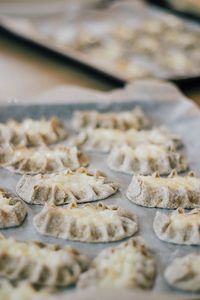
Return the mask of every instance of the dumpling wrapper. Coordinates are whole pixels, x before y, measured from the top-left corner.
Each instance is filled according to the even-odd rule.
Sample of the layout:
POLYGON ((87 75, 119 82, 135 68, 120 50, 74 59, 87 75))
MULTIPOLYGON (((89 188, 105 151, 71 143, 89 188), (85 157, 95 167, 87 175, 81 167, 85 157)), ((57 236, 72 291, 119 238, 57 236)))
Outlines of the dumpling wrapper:
POLYGON ((119 188, 118 184, 111 181, 107 179, 106 175, 98 171, 95 174, 89 173, 87 169, 81 168, 74 172, 69 170, 58 173, 48 174, 40 174, 33 176, 24 175, 20 180, 17 185, 16 189, 17 193, 22 199, 28 203, 33 204, 41 204, 52 203, 56 205, 60 205, 76 201, 80 203, 95 201, 104 199, 108 197, 117 192, 118 188, 119 188))
POLYGON ((92 243, 117 241, 133 235, 138 230, 137 219, 135 215, 120 207, 112 205, 107 206, 100 203, 96 205, 87 204, 78 208, 75 203, 73 203, 64 208, 46 205, 39 214, 35 216, 33 222, 36 229, 40 234, 68 240, 78 241, 92 243))
POLYGON ((13 172, 24 174, 28 174, 49 173, 59 172, 68 169, 75 170, 83 166, 83 167, 88 165, 88 160, 87 156, 80 151, 75 147, 70 148, 62 145, 56 145, 58 146, 48 147, 45 146, 37 148, 18 147, 20 148, 10 147, 4 147, 0 148, 0 166, 13 172))
POLYGON ((75 111, 72 122, 73 122, 73 126, 77 131, 81 129, 90 128, 101 128, 112 129, 127 130, 131 128, 138 130, 144 129, 150 125, 150 122, 147 117, 142 110, 138 107, 137 107, 131 111, 114 112, 102 113, 94 110, 88 111, 75 111))
POLYGON ((186 213, 183 208, 178 208, 177 210, 168 215, 164 213, 158 212, 156 214, 153 225, 154 231, 159 239, 163 241, 176 244, 189 245, 200 245, 200 230, 199 232, 200 224, 200 209, 194 209, 190 212, 186 213))
POLYGON ((126 193, 127 198, 132 202, 139 205, 148 207, 152 207, 167 208, 172 209, 180 207, 187 208, 194 208, 198 205, 200 205, 200 178, 196 177, 194 173, 190 172, 185 176, 178 176, 176 170, 173 170, 168 177, 160 177, 158 172, 156 172, 151 176, 134 175, 126 193))
POLYGON ((78 283, 78 287, 82 288, 86 288, 96 286, 105 287, 107 286, 120 288, 143 289, 148 289, 152 288, 156 274, 156 270, 155 261, 149 249, 145 245, 142 238, 135 237, 126 242, 122 243, 115 247, 108 248, 100 252, 100 253, 92 262, 89 270, 81 274, 78 283))
POLYGON ((177 152, 170 149, 166 149, 165 147, 158 145, 146 144, 148 145, 140 145, 133 149, 129 146, 125 145, 118 147, 113 148, 109 155, 107 159, 107 164, 111 170, 128 174, 150 175, 156 171, 163 175, 169 174, 172 170, 172 169, 176 168, 177 172, 182 172, 188 170, 188 164, 184 156, 177 152))
POLYGON ((167 267, 165 271, 164 276, 168 284, 172 287, 183 291, 194 292, 199 292, 200 290, 200 253, 192 253, 185 256, 174 259, 171 264, 167 267))
POLYGON ((167 148, 171 147, 175 149, 182 145, 180 138, 174 134, 171 133, 167 128, 161 127, 151 129, 138 131, 134 129, 130 129, 126 131, 124 131, 117 129, 107 129, 101 128, 93 129, 89 128, 80 132, 77 137, 72 138, 71 144, 84 149, 85 150, 89 151, 104 152, 108 152, 115 146, 126 144, 132 148, 135 148, 140 145, 146 144, 161 145, 167 148))
POLYGON ((26 205, 17 197, 11 193, 6 191, 5 190, 0 188, 0 229, 14 227, 21 225, 25 218, 27 214, 27 212, 26 205))
POLYGON ((30 119, 24 119, 23 121, 19 122, 15 120, 10 120, 3 124, 0 124, 0 144, 4 144, 8 143, 14 146, 35 146, 48 145, 56 143, 65 139, 67 135, 67 131, 62 122, 57 117, 53 117, 48 120, 44 118, 39 120, 30 119))

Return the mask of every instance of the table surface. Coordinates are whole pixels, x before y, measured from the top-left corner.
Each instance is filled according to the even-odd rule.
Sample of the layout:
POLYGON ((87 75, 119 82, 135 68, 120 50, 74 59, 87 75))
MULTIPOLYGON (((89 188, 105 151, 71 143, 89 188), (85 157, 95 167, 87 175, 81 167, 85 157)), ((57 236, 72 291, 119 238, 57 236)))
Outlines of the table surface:
POLYGON ((0 36, 0 97, 1 101, 7 100, 11 98, 23 97, 36 95, 48 89, 58 85, 71 84, 102 90, 108 90, 112 89, 112 85, 108 82, 101 80, 95 76, 88 74, 76 67, 51 58, 40 53, 35 50, 26 47, 17 42, 3 36, 0 36))
MULTIPOLYGON (((85 72, 77 67, 65 62, 60 61, 62 60, 53 60, 52 57, 47 56, 42 53, 21 44, 1 34, 0 39, 0 102, 12 100, 16 98, 33 96, 43 92, 48 89, 60 85, 73 84, 94 89, 103 90, 105 91, 113 89, 115 86, 110 82, 106 80, 85 72)), ((200 105, 200 87, 195 87, 184 91, 186 95, 200 105)))

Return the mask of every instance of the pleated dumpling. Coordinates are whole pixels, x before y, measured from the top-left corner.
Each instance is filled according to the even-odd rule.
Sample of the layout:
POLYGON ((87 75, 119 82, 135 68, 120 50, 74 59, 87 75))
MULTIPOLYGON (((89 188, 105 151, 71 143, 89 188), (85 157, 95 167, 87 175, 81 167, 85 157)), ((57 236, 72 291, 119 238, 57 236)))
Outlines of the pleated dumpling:
POLYGON ((115 247, 106 249, 101 252, 92 262, 89 270, 84 273, 82 273, 79 279, 78 284, 79 288, 84 288, 96 286, 105 287, 107 286, 114 287, 149 289, 153 286, 156 273, 155 261, 149 249, 145 245, 142 238, 136 237, 115 247))
POLYGON ((90 129, 83 130, 76 136, 75 137, 71 139, 71 145, 78 146, 76 147, 81 148, 87 151, 92 151, 106 153, 110 151, 112 147, 120 142, 120 140, 124 139, 125 132, 122 131, 117 129, 108 129, 100 128, 94 129, 88 128, 90 129))
POLYGON ((75 147, 69 148, 65 146, 59 145, 55 146, 51 147, 42 146, 44 147, 35 148, 19 147, 20 148, 10 147, 4 147, 0 148, 0 166, 17 173, 27 174, 48 173, 59 172, 65 170, 69 168, 75 170, 83 166, 88 166, 88 158, 81 152, 75 147))
POLYGON ((77 203, 89 202, 104 199, 108 197, 117 192, 118 188, 118 184, 111 181, 107 179, 106 175, 98 171, 94 174, 90 173, 87 169, 81 168, 76 171, 69 170, 58 173, 48 174, 40 174, 33 176, 24 175, 20 180, 18 184, 16 189, 18 194, 22 199, 28 203, 35 204, 39 204, 52 203, 58 205, 69 203, 73 201, 77 201, 77 203))
POLYGON ((200 290, 200 253, 196 252, 198 253, 192 253, 182 257, 177 258, 167 267, 165 271, 164 276, 167 282, 170 286, 180 290, 194 292, 199 292, 200 290))
POLYGON ((0 136, 3 135, 3 132, 10 132, 9 137, 9 141, 11 145, 18 146, 33 146, 48 145, 56 143, 64 139, 67 135, 67 131, 62 122, 56 117, 52 117, 52 118, 48 120, 44 118, 39 120, 29 119, 24 119, 23 121, 19 122, 15 120, 10 120, 3 124, 0 124, 0 136), (4 131, 2 130, 4 125, 4 131))
POLYGON ((18 226, 23 222, 27 214, 27 212, 26 205, 17 197, 11 193, 6 191, 5 190, 0 188, 0 228, 6 228, 18 226))
POLYGON ((120 240, 126 237, 132 236, 136 232, 138 228, 136 216, 121 207, 111 205, 107 206, 100 203, 96 205, 87 204, 81 207, 76 207, 78 206, 74 203, 65 208, 53 206, 45 206, 39 214, 34 217, 34 225, 38 232, 44 235, 70 240, 93 243, 98 242, 108 242, 120 240))
POLYGON ((169 208, 172 209, 180 207, 187 208, 194 208, 198 205, 200 205, 200 179, 193 172, 189 172, 186 176, 178 176, 176 170, 173 170, 168 177, 160 177, 158 172, 156 172, 151 176, 134 175, 126 193, 128 199, 132 202, 139 205, 149 207, 169 208))
POLYGON ((183 155, 177 152, 170 149, 166 149, 165 147, 158 145, 146 144, 148 145, 139 145, 134 149, 129 146, 125 145, 118 147, 113 148, 109 155, 107 159, 107 163, 110 169, 117 172, 122 172, 128 174, 133 174, 150 175, 157 170, 161 175, 168 174, 172 171, 172 169, 176 168, 178 172, 182 172, 188 170, 188 165, 183 155))
POLYGON ((145 144, 161 145, 166 148, 170 147, 174 148, 174 149, 182 145, 180 138, 174 134, 173 134, 167 129, 163 127, 158 127, 153 129, 137 131, 136 129, 132 129, 124 131, 117 129, 108 129, 102 128, 90 129, 82 130, 78 136, 72 139, 72 144, 82 148, 88 151, 104 152, 108 152, 115 146, 119 146, 125 144, 133 148, 137 147, 139 145, 145 144))
POLYGON ((17 241, 12 238, 7 239, 1 236, 0 241, 0 276, 8 279, 11 281, 20 281, 25 280, 30 283, 43 286, 60 287, 64 287, 76 283, 81 272, 85 271, 87 268, 89 263, 88 258, 82 255, 76 250, 70 247, 61 247, 57 245, 44 244, 39 242, 21 242, 17 241))
POLYGON ((158 212, 156 214, 153 225, 154 230, 158 238, 164 241, 171 243, 189 245, 200 245, 200 230, 199 232, 200 224, 200 209, 194 209, 190 212, 186 213, 183 208, 178 208, 177 210, 168 215, 164 213, 158 212))
POLYGON ((175 149, 180 147, 183 145, 181 140, 179 136, 173 133, 167 128, 163 126, 161 127, 155 127, 151 129, 138 131, 134 129, 129 129, 131 130, 126 131, 125 138, 125 142, 130 146, 134 148, 139 145, 144 144, 150 144, 161 145, 168 148, 170 147, 175 149))
POLYGON ((131 128, 136 128, 134 129, 140 130, 145 128, 149 126, 150 123, 147 116, 144 113, 139 107, 137 107, 131 111, 114 112, 102 113, 94 110, 88 111, 75 111, 74 115, 73 116, 73 127, 78 131, 79 129, 88 128, 101 128, 114 129, 127 130, 131 128))

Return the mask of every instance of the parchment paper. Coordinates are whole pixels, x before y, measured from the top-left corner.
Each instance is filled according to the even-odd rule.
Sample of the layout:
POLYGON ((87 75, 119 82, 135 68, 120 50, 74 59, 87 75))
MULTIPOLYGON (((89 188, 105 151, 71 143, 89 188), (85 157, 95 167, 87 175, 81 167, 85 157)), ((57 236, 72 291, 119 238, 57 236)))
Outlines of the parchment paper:
MULTIPOLYGON (((78 88, 75 94, 75 87, 63 87, 39 97, 35 99, 35 104, 24 105, 25 100, 18 100, 18 104, 6 105, 0 107, 0 121, 4 121, 11 117, 22 119, 26 117, 38 118, 44 116, 59 115, 70 127, 70 120, 72 113, 75 109, 97 109, 101 111, 111 111, 131 110, 135 105, 140 105, 150 118, 154 119, 156 123, 161 123, 167 125, 176 133, 180 135, 185 145, 185 151, 187 155, 191 169, 200 175, 200 158, 199 154, 200 144, 199 134, 200 130, 200 113, 198 108, 190 101, 184 98, 173 85, 157 81, 137 81, 125 89, 112 92, 107 95, 105 93, 91 92, 78 88), (40 104, 42 97, 45 104, 40 104), (77 98, 78 102, 72 102, 77 98), (53 99, 49 96, 53 94, 53 99), (47 104, 48 99, 51 104, 47 104), (102 94, 102 102, 100 99, 102 94)), ((106 200, 105 203, 109 204, 114 203, 122 206, 138 215, 139 221, 139 232, 135 235, 140 235, 145 239, 146 243, 151 249, 155 256, 157 264, 157 276, 154 289, 146 294, 148 300, 151 294, 158 298, 158 296, 153 294, 159 292, 169 295, 169 300, 176 295, 181 295, 181 300, 185 294, 170 288, 163 279, 163 271, 174 258, 192 252, 200 252, 200 247, 184 246, 178 246, 160 241, 155 235, 153 231, 152 225, 155 214, 158 209, 144 208, 133 204, 126 199, 125 194, 127 187, 131 180, 131 176, 113 172, 107 168, 105 161, 106 155, 88 153, 91 162, 89 169, 93 171, 99 169, 107 173, 110 178, 120 183, 120 191, 115 195, 106 200)), ((0 230, 6 236, 13 236, 19 240, 40 240, 44 242, 55 243, 63 245, 70 245, 77 248, 83 253, 90 256, 91 258, 98 254, 101 250, 111 246, 117 245, 119 243, 93 244, 66 241, 54 238, 43 237, 33 228, 32 221, 33 216, 41 210, 42 206, 27 205, 28 209, 28 216, 22 225, 16 229, 12 229, 0 230)), ((15 191, 15 186, 21 175, 16 175, 0 168, 0 182, 2 187, 15 191)))

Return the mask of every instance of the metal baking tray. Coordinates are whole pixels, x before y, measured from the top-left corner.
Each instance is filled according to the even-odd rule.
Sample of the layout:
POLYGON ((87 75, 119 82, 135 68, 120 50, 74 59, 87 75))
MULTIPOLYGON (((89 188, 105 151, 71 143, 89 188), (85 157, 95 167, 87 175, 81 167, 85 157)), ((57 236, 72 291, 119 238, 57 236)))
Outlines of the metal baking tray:
MULTIPOLYGON (((32 19, 8 17, 3 17, 0 21, 0 27, 2 31, 32 47, 34 46, 42 51, 58 57, 68 62, 71 62, 88 71, 112 81, 120 86, 124 85, 129 79, 124 72, 118 72, 110 65, 98 62, 98 60, 92 59, 86 54, 84 54, 77 50, 72 49, 70 46, 59 44, 47 36, 45 38, 45 30, 49 27, 48 31, 55 30, 54 26, 56 27, 61 23, 66 21, 66 16, 65 13, 53 16, 45 16, 44 18, 38 17, 32 17, 32 19)), ((124 1, 128 3, 121 3, 115 4, 105 11, 86 11, 79 17, 72 21, 72 23, 77 24, 83 22, 88 18, 100 22, 96 25, 91 23, 93 27, 98 27, 102 28, 106 26, 102 18, 105 18, 106 22, 109 23, 109 19, 123 19, 123 17, 134 18, 141 14, 141 18, 145 18, 145 15, 160 19, 168 13, 155 7, 149 6, 133 1, 124 1)), ((157 77, 171 81, 182 87, 183 86, 193 84, 198 84, 200 81, 200 74, 194 75, 189 74, 186 76, 174 76, 160 73, 159 70, 157 77)), ((196 23, 185 20, 189 27, 199 28, 196 23)), ((66 22, 66 26, 71 27, 70 23, 66 22)))
POLYGON ((188 1, 183 1, 185 3, 182 5, 177 5, 178 1, 166 0, 147 0, 151 3, 162 8, 163 9, 170 11, 170 12, 183 17, 188 18, 195 21, 200 22, 200 10, 198 6, 199 5, 193 5, 188 1), (189 3, 187 4, 186 2, 187 2, 189 3))
MULTIPOLYGON (((200 130, 200 111, 185 100, 179 101, 156 101, 150 97, 145 99, 136 101, 111 102, 102 104, 102 102, 88 103, 83 103, 32 105, 9 105, 1 106, 0 111, 0 122, 3 122, 10 118, 14 118, 21 120, 26 117, 36 118, 49 117, 53 115, 57 115, 65 122, 67 126, 70 126, 70 118, 75 110, 95 109, 101 111, 117 111, 130 110, 139 105, 151 119, 157 124, 161 123, 168 126, 176 133, 180 135, 184 143, 186 152, 189 162, 190 168, 200 175, 200 158, 199 154, 200 144, 199 134, 200 130)), ((103 154, 88 153, 91 162, 89 168, 92 172, 96 169, 102 170, 112 179, 120 183, 120 191, 115 195, 103 201, 107 204, 117 204, 133 212, 138 216, 139 222, 139 230, 137 234, 143 237, 155 256, 157 267, 157 275, 154 287, 152 291, 148 292, 147 297, 156 292, 163 293, 171 297, 179 295, 182 300, 183 295, 194 296, 194 294, 187 294, 176 290, 169 287, 163 278, 163 272, 170 262, 176 257, 192 252, 200 252, 200 247, 196 246, 180 246, 160 241, 154 234, 152 224, 157 209, 151 208, 146 208, 135 205, 127 200, 125 194, 127 187, 131 180, 131 176, 119 173, 112 172, 106 165, 105 159, 107 155, 103 154)), ((19 240, 38 240, 49 243, 54 243, 62 245, 70 245, 77 248, 83 253, 91 257, 95 257, 101 250, 119 244, 119 242, 93 244, 67 241, 55 238, 44 237, 35 231, 32 222, 33 216, 41 210, 43 206, 33 205, 27 205, 28 209, 28 215, 23 224, 17 228, 0 230, 0 232, 7 237, 12 236, 19 240)), ((20 176, 0 168, 0 183, 1 187, 6 188, 14 192, 15 188, 20 176)), ((166 213, 170 210, 164 210, 166 213)))
POLYGON ((84 56, 69 49, 67 51, 62 49, 43 39, 38 36, 33 35, 28 32, 26 32, 21 28, 21 24, 24 24, 25 19, 21 20, 12 18, 5 18, 0 19, 0 33, 22 43, 24 45, 32 48, 38 51, 44 55, 48 55, 54 59, 58 59, 68 64, 71 64, 90 74, 90 75, 94 75, 100 79, 109 81, 113 86, 120 87, 124 86, 126 84, 126 80, 115 75, 116 74, 97 67, 91 63, 89 59, 84 56))

